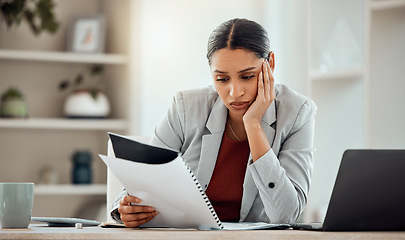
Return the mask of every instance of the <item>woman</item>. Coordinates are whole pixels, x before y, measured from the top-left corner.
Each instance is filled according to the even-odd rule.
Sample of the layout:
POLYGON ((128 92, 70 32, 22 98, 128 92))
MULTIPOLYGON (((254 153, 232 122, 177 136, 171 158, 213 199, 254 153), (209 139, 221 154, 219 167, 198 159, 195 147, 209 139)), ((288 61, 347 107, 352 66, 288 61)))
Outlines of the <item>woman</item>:
MULTIPOLYGON (((274 53, 270 51, 267 33, 258 23, 244 19, 232 19, 222 24, 214 30, 209 39, 207 56, 213 79, 215 90, 211 87, 180 92, 176 95, 167 115, 157 127, 151 140, 152 145, 178 150, 196 175, 218 215, 221 221, 235 221, 281 223, 291 223, 297 219, 306 205, 313 165, 313 152, 314 118, 317 106, 309 99, 283 85, 275 85, 273 75, 275 64, 274 53)), ((116 201, 112 215, 116 220, 121 221, 128 227, 136 227, 153 219, 158 213, 150 206, 134 205, 130 203, 140 204, 142 200, 134 196, 128 196, 124 190, 116 201)))

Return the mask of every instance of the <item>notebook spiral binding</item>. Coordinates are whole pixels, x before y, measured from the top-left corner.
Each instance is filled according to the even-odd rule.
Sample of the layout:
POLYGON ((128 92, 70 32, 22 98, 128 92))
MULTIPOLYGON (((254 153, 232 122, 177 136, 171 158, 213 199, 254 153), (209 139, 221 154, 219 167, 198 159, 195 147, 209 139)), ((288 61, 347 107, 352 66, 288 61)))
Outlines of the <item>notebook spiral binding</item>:
POLYGON ((201 194, 202 195, 204 200, 213 216, 218 225, 221 230, 225 228, 224 227, 217 215, 211 203, 205 193, 205 192, 195 176, 193 172, 190 168, 187 163, 184 162, 192 177, 201 194))

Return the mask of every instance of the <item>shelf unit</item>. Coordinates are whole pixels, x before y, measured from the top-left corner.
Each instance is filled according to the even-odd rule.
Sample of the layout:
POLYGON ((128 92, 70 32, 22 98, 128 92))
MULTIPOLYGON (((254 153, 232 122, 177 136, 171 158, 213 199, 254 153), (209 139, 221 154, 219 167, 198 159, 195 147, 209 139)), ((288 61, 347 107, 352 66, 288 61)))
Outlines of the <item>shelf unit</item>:
POLYGON ((331 80, 332 81, 340 79, 353 79, 360 78, 365 75, 364 74, 364 68, 360 67, 354 67, 354 68, 339 70, 332 71, 328 72, 322 72, 318 70, 312 70, 310 74, 310 79, 313 81, 327 81, 331 80))
POLYGON ((68 184, 52 184, 48 185, 42 184, 36 184, 34 190, 34 194, 37 195, 105 195, 106 193, 106 184, 89 184, 91 185, 81 184, 76 185, 68 184))
POLYGON ((25 119, 0 119, 0 129, 14 128, 19 129, 43 129, 76 130, 115 130, 122 131, 128 129, 128 125, 126 120, 122 119, 104 119, 100 120, 82 119, 76 119, 54 118, 29 118, 25 119))
POLYGON ((82 63, 105 64, 115 64, 119 65, 122 64, 126 64, 128 60, 126 56, 121 54, 91 54, 79 53, 67 52, 45 51, 21 50, 16 50, 0 49, 0 59, 20 60, 41 61, 53 62, 76 63, 82 63))
MULTIPOLYGON (((3 75, 0 79, 0 93, 12 86, 19 88, 23 93, 28 104, 29 118, 23 119, 14 119, 0 118, 0 152, 0 182, 38 182, 39 174, 44 167, 50 167, 57 175, 57 184, 47 185, 36 184, 33 216, 77 217, 93 218, 85 208, 94 203, 104 207, 106 199, 106 183, 107 169, 97 155, 99 153, 105 154, 107 150, 108 130, 126 135, 129 130, 129 118, 132 110, 129 103, 131 73, 129 69, 130 12, 132 4, 130 0, 93 0, 85 1, 75 0, 69 1, 55 0, 55 13, 61 25, 56 35, 42 34, 36 38, 22 23, 19 28, 8 30, 0 24, 0 71, 3 75), (68 93, 58 91, 58 84, 62 79, 71 78, 94 63, 104 65, 104 71, 101 77, 112 108, 111 115, 104 119, 71 119, 63 117, 62 109, 64 100, 68 93), (105 53, 77 53, 65 51, 65 44, 69 30, 69 22, 79 16, 92 16, 102 14, 106 17, 106 40, 105 53), (92 154, 93 183, 88 185, 71 185, 71 160, 73 153, 78 150, 89 150, 92 154)), ((96 216, 106 216, 104 212, 96 216)), ((96 219, 102 221, 106 219, 96 219)))

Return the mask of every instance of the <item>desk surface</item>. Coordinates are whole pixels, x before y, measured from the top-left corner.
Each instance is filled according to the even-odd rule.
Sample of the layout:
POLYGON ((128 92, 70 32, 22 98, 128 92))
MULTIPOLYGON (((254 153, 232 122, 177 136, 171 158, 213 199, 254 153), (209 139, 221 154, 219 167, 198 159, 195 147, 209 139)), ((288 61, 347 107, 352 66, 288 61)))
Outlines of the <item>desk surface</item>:
POLYGON ((321 240, 328 239, 337 239, 352 240, 361 239, 374 240, 405 239, 405 232, 321 232, 297 230, 266 230, 244 231, 202 231, 191 229, 137 229, 115 228, 85 227, 82 229, 78 229, 71 227, 59 228, 61 227, 48 227, 44 225, 32 224, 26 229, 0 229, 0 239, 153 239, 176 239, 180 240, 184 239, 203 240, 213 239, 230 240, 246 239, 253 240, 258 239, 262 240, 271 239, 283 240, 284 239, 292 240, 307 239, 317 239, 321 240))

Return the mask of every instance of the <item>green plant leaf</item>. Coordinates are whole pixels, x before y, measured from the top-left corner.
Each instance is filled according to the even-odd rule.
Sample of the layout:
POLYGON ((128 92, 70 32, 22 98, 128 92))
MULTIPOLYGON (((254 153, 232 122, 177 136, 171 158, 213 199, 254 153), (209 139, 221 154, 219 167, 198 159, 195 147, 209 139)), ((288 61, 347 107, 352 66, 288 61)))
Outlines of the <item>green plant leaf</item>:
POLYGON ((59 24, 55 17, 54 10, 55 5, 52 0, 29 0, 31 1, 23 0, 0 0, 0 17, 4 18, 6 24, 8 28, 12 27, 14 25, 18 26, 20 24, 21 20, 25 20, 34 34, 37 36, 43 31, 47 31, 50 33, 55 33, 59 28, 59 24), (33 5, 35 8, 29 7, 33 5), (31 4, 33 3, 36 5, 31 4))
POLYGON ((9 28, 14 24, 18 25, 22 19, 23 15, 22 13, 26 3, 26 0, 16 0, 12 1, 6 1, 1 3, 1 7, 0 7, 2 15, 5 21, 8 28, 9 28))
POLYGON ((59 83, 59 90, 63 91, 63 90, 67 89, 70 85, 70 84, 69 80, 66 79, 62 81, 59 83))
POLYGON ((25 10, 24 13, 25 18, 27 21, 31 29, 36 36, 41 32, 40 28, 35 24, 35 16, 33 12, 29 10, 25 10))
POLYGON ((91 67, 90 70, 90 75, 93 76, 100 74, 103 72, 104 68, 102 65, 95 65, 91 67))
POLYGON ((84 78, 84 77, 82 73, 81 73, 77 74, 77 75, 74 81, 76 87, 77 86, 79 85, 83 82, 84 78))
POLYGON ((41 29, 46 30, 51 33, 55 33, 59 27, 59 23, 56 20, 53 11, 55 5, 54 4, 51 0, 39 0, 36 5, 36 12, 39 17, 41 20, 41 29))
POLYGON ((9 98, 21 98, 21 99, 23 98, 23 94, 16 88, 15 87, 11 87, 5 92, 4 92, 1 98, 2 100, 3 101, 9 98))
POLYGON ((93 99, 96 100, 98 95, 98 90, 94 88, 90 89, 89 91, 93 99))

